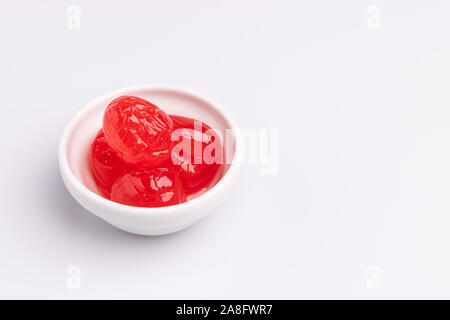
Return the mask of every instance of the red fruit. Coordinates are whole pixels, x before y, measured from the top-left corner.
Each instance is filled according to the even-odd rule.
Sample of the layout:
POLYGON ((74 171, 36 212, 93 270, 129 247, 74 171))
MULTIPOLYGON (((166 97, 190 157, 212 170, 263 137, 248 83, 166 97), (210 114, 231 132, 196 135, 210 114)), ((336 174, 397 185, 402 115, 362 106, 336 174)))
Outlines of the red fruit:
POLYGON ((130 96, 121 96, 110 103, 106 109, 103 119, 103 130, 107 139, 111 146, 125 162, 138 167, 158 166, 171 157, 170 154, 172 123, 171 119, 159 108, 155 105, 141 98, 130 96))
POLYGON ((163 167, 165 168, 147 169, 143 169, 131 168, 124 173, 121 177, 119 177, 112 187, 111 196, 111 200, 127 205, 142 207, 158 207, 174 205, 187 201, 180 181, 178 175, 174 169, 163 167))
POLYGON ((115 151, 108 144, 102 130, 100 130, 91 145, 90 154, 90 164, 94 179, 99 189, 105 196, 109 197, 111 192, 111 187, 119 175, 123 172, 127 165, 120 159, 115 151))
POLYGON ((174 127, 173 136, 179 136, 179 144, 175 144, 172 150, 171 157, 173 165, 178 171, 186 196, 203 193, 217 183, 223 175, 224 165, 222 160, 223 148, 220 139, 209 126, 197 120, 174 115, 170 115, 174 127), (219 159, 219 164, 211 161, 215 159, 209 159, 205 156, 211 155, 219 159), (204 152, 208 146, 215 147, 213 152, 204 152), (189 148, 180 149, 184 145, 189 148))

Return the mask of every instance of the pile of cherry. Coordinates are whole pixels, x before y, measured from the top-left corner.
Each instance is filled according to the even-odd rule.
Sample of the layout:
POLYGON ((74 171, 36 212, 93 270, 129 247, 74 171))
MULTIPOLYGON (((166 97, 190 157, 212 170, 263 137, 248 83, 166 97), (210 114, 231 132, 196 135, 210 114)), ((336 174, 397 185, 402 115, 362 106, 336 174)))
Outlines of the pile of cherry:
POLYGON ((143 207, 159 207, 173 205, 184 202, 191 196, 196 196, 205 192, 219 181, 224 172, 224 165, 220 163, 209 163, 194 159, 194 144, 201 145, 202 150, 215 141, 215 146, 220 145, 218 149, 222 150, 220 139, 216 136, 208 125, 201 123, 201 133, 194 119, 173 115, 168 115, 155 105, 141 98, 130 96, 121 96, 110 103, 105 111, 103 119, 103 127, 99 132, 91 145, 90 154, 90 164, 95 183, 103 196, 113 201, 127 205, 143 207), (191 143, 190 154, 177 153, 172 152, 174 147, 182 139, 188 139, 191 143), (172 134, 177 129, 182 131, 178 141, 173 141, 172 134))

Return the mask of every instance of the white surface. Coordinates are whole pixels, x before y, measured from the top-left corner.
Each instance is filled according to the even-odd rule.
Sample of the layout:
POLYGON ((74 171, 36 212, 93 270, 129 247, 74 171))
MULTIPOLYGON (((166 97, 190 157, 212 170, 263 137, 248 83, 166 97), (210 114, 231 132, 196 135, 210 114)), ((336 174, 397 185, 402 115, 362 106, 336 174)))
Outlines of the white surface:
POLYGON ((450 2, 446 1, 201 1, 120 1, 75 1, 81 8, 81 30, 66 29, 67 1, 2 1, 0 8, 2 141, 1 148, 0 298, 305 298, 450 298, 449 254, 450 228, 450 61, 450 2), (83 210, 64 188, 57 169, 57 145, 64 126, 87 102, 109 91, 141 83, 167 83, 186 87, 213 97, 230 110, 242 128, 280 128, 280 172, 274 176, 261 176, 257 166, 244 166, 235 191, 221 208, 188 230, 167 237, 147 238, 120 232, 83 210), (381 30, 366 28, 366 8, 374 3, 381 8, 381 30), (81 289, 66 289, 67 266, 78 265, 81 271, 81 289))
POLYGON ((194 224, 219 207, 234 189, 240 165, 239 157, 235 150, 241 150, 237 133, 238 129, 232 117, 224 112, 219 105, 195 94, 178 88, 143 85, 114 91, 96 99, 83 108, 70 122, 63 132, 59 147, 59 167, 64 184, 75 199, 87 210, 119 229, 139 235, 159 236, 177 232, 194 224), (111 101, 123 95, 140 97, 161 107, 169 114, 184 115, 206 123, 216 130, 216 138, 222 137, 223 147, 222 152, 228 155, 229 163, 224 159, 224 176, 209 190, 203 194, 178 205, 155 208, 143 208, 125 205, 105 199, 98 191, 89 164, 89 153, 91 144, 102 125, 103 116, 106 108, 111 101), (226 134, 226 130, 230 130, 232 134, 226 134), (231 141, 227 143, 227 136, 231 141))

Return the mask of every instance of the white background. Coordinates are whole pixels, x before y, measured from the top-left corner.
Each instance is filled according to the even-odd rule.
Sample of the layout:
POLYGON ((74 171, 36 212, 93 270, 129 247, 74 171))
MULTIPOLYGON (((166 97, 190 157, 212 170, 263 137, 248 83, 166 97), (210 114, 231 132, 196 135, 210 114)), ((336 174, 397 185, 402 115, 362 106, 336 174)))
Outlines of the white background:
POLYGON ((371 0, 335 1, 85 1, 1 1, 0 14, 1 155, 0 160, 0 298, 388 298, 450 298, 450 145, 450 1, 391 1, 371 0), (214 98, 232 113, 242 128, 278 128, 280 132, 280 171, 274 176, 262 176, 258 166, 245 165, 234 192, 221 208, 188 230, 164 237, 141 237, 118 231, 81 208, 65 190, 57 169, 57 145, 63 129, 72 116, 91 100, 110 91, 137 84, 169 84, 185 87, 214 98), (68 29, 66 7, 75 3, 81 10, 81 30, 68 29), (66 286, 68 265, 81 267, 81 289, 69 290, 66 286), (372 4, 381 9, 381 26, 375 31, 366 10, 372 4))

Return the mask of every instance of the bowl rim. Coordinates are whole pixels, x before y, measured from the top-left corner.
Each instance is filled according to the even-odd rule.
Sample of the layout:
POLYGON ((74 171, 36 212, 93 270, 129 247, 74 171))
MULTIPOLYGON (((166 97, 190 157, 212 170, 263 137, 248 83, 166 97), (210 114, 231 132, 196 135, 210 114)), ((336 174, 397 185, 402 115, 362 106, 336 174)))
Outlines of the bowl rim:
POLYGON ((239 167, 240 151, 241 149, 238 128, 234 119, 223 107, 210 98, 196 93, 191 90, 171 85, 148 85, 144 84, 123 88, 125 89, 114 90, 91 101, 75 114, 66 125, 59 143, 58 153, 60 173, 65 178, 86 198, 103 206, 108 207, 114 210, 131 212, 137 214, 154 215, 172 213, 179 213, 196 207, 202 202, 206 202, 216 197, 233 179, 237 175, 239 167), (211 106, 228 122, 233 133, 234 141, 234 154, 227 171, 223 177, 211 188, 204 193, 193 199, 180 204, 162 207, 140 207, 121 204, 105 198, 86 187, 74 174, 69 164, 67 149, 67 144, 71 134, 75 129, 76 124, 92 109, 100 102, 134 90, 162 90, 177 93, 181 93, 204 102, 211 106))

